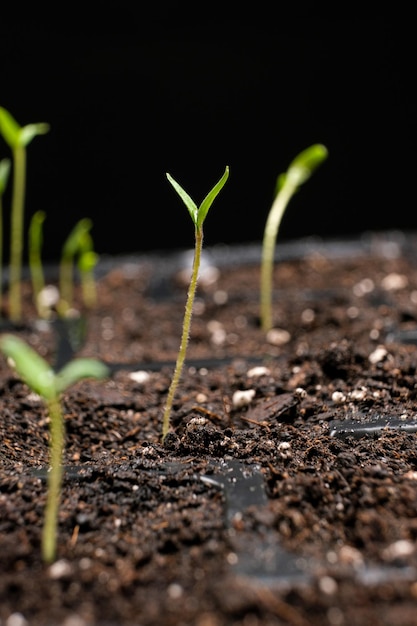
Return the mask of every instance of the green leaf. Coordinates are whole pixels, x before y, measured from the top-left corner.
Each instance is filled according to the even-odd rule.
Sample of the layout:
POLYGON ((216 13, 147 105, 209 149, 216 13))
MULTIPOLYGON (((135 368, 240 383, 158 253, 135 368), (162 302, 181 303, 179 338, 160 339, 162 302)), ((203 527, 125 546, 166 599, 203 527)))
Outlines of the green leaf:
POLYGON ((323 161, 327 158, 328 154, 327 148, 321 144, 314 144, 297 155, 294 160, 290 163, 286 177, 288 182, 290 182, 294 187, 298 187, 308 180, 312 174, 323 161))
POLYGON ((4 192, 7 185, 8 177, 9 177, 10 169, 11 164, 10 159, 5 158, 0 161, 0 197, 4 192))
POLYGON ((197 206, 191 198, 179 184, 167 173, 167 178, 183 201, 189 212, 194 224, 197 228, 201 227, 210 208, 213 202, 223 187, 229 176, 229 168, 227 165, 225 171, 221 178, 207 195, 198 209, 197 206))
POLYGON ((224 174, 221 178, 207 195, 204 199, 200 206, 198 210, 197 221, 197 227, 201 227, 212 204, 215 199, 225 184, 229 176, 229 168, 230 167, 226 166, 224 174))
POLYGON ((19 145, 24 147, 28 145, 32 140, 35 136, 45 134, 49 131, 50 127, 47 123, 36 123, 27 125, 20 129, 19 136, 19 145))
POLYGON ((24 147, 28 145, 36 135, 44 134, 48 132, 50 127, 47 123, 41 123, 31 124, 21 127, 10 113, 2 107, 0 107, 0 131, 4 139, 9 146, 13 150, 19 147, 24 147))
POLYGON ((0 131, 4 139, 9 146, 12 150, 19 145, 19 133, 21 128, 17 122, 9 112, 4 108, 0 106, 0 131))
POLYGON ((85 358, 79 358, 67 363, 56 376, 56 389, 57 393, 61 393, 71 385, 83 379, 88 378, 101 379, 107 377, 109 374, 109 368, 103 363, 95 359, 85 358))
POLYGON ((187 208, 194 224, 197 226, 198 210, 197 206, 191 198, 179 184, 171 177, 169 173, 166 173, 167 178, 178 194, 183 201, 187 208))
POLYGON ((55 381, 55 375, 49 364, 24 341, 14 335, 6 334, 0 337, 0 348, 5 356, 12 359, 15 370, 22 379, 30 388, 41 396, 46 399, 51 399, 56 396, 55 381))

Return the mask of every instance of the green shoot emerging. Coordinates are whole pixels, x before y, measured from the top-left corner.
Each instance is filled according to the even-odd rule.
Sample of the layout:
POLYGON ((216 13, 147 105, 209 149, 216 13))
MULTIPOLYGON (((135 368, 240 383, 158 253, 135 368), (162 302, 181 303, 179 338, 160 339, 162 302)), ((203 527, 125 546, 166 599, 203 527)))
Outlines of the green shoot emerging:
POLYGON ((188 342, 195 295, 197 286, 203 241, 203 224, 209 210, 213 202, 227 181, 229 174, 229 167, 227 166, 223 175, 207 195, 198 208, 194 202, 179 184, 167 173, 167 178, 186 206, 188 210, 195 227, 195 243, 193 264, 184 315, 181 340, 175 368, 172 380, 169 389, 163 417, 162 436, 163 442, 168 433, 170 425, 170 418, 175 392, 180 379, 185 359, 188 342))
POLYGON ((10 260, 10 276, 9 315, 12 322, 19 322, 21 318, 21 278, 23 251, 23 234, 26 179, 26 147, 35 136, 47 133, 50 125, 43 123, 31 124, 21 127, 6 109, 0 106, 0 133, 13 152, 13 189, 11 215, 10 260))
POLYGON ((37 309, 38 315, 42 318, 47 318, 49 315, 49 308, 44 305, 41 300, 41 293, 45 286, 41 255, 43 232, 42 228, 46 215, 44 211, 38 211, 32 216, 29 227, 29 263, 33 292, 33 298, 37 309))
POLYGON ((262 248, 260 299, 260 314, 262 330, 266 332, 272 328, 272 292, 274 257, 275 246, 279 227, 286 208, 293 195, 297 192, 299 187, 308 180, 317 167, 327 158, 328 152, 325 146, 321 144, 314 144, 300 153, 290 164, 287 172, 280 175, 277 180, 276 193, 275 198, 268 215, 264 233, 262 248))
POLYGON ((80 274, 80 278, 82 290, 82 295, 85 306, 90 309, 94 307, 96 303, 96 284, 94 276, 94 270, 99 260, 99 255, 94 251, 93 244, 93 240, 89 232, 87 230, 82 238, 78 262, 78 269, 80 274))
POLYGON ((7 184, 9 176, 10 168, 10 160, 5 158, 0 161, 0 315, 2 310, 3 276, 2 272, 3 262, 3 245, 4 239, 3 230, 3 197, 7 184))
POLYGON ((92 221, 88 218, 84 218, 78 221, 68 236, 63 246, 60 264, 60 277, 59 281, 60 301, 58 307, 59 312, 62 316, 66 316, 72 307, 73 301, 73 287, 74 259, 79 254, 79 262, 78 266, 80 271, 84 294, 87 298, 87 305, 92 305, 95 297, 94 282, 91 277, 93 269, 96 263, 97 259, 92 247, 92 239, 89 232, 92 227, 92 221))
POLYGON ((59 506, 63 471, 62 466, 62 461, 64 446, 64 420, 60 396, 69 387, 82 379, 89 378, 101 379, 108 375, 108 369, 102 362, 92 359, 84 358, 76 359, 66 364, 59 372, 55 373, 48 363, 25 342, 16 336, 5 333, 0 339, 0 348, 6 357, 10 358, 17 373, 27 385, 45 401, 50 419, 50 470, 47 476, 48 490, 42 537, 42 559, 47 563, 53 562, 56 556, 56 549, 59 506))

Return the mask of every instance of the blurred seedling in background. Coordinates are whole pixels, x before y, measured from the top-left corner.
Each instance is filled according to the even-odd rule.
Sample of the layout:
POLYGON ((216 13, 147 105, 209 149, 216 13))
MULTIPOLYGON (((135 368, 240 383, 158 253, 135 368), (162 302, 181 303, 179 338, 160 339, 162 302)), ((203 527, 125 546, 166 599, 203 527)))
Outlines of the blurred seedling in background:
POLYGON ((11 360, 11 365, 22 380, 30 389, 41 397, 46 405, 49 418, 50 437, 49 443, 50 468, 47 474, 47 495, 42 534, 42 557, 45 563, 52 563, 56 557, 59 507, 60 503, 63 472, 63 459, 65 432, 63 411, 61 403, 61 394, 71 386, 81 380, 87 378, 102 379, 107 377, 109 373, 108 368, 101 362, 95 359, 85 358, 74 359, 65 365, 56 373, 46 361, 23 340, 11 334, 5 334, 0 337, 0 348, 6 357, 11 360))
POLYGON ((90 233, 92 226, 92 221, 88 218, 83 218, 76 224, 64 243, 61 257, 59 275, 59 290, 60 296, 58 306, 58 312, 63 316, 69 315, 73 309, 74 274, 75 268, 75 259, 77 258, 84 304, 89 308, 93 307, 96 301, 96 286, 94 276, 94 270, 99 258, 94 250, 92 237, 90 233))
POLYGON ((45 212, 39 211, 32 216, 29 231, 29 260, 34 300, 39 317, 46 319, 51 317, 52 312, 55 307, 60 317, 67 317, 72 315, 76 312, 73 303, 74 297, 75 259, 77 259, 77 266, 81 284, 83 304, 90 310, 96 303, 96 287, 94 270, 99 258, 98 254, 94 251, 93 240, 89 231, 92 227, 92 220, 85 218, 79 220, 63 244, 59 269, 59 288, 52 285, 46 285, 42 265, 41 252, 43 236, 43 224, 45 217, 45 212))
POLYGON ((10 113, 4 108, 0 106, 0 133, 12 151, 13 169, 13 181, 11 211, 10 242, 9 283, 9 316, 11 321, 15 323, 21 321, 21 281, 23 253, 24 208, 25 204, 27 159, 26 148, 35 136, 44 134, 49 131, 49 125, 45 123, 39 123, 31 124, 21 127, 10 113))
POLYGON ((167 178, 188 209, 195 228, 195 242, 193 263, 183 321, 181 341, 173 376, 168 392, 167 399, 163 415, 162 436, 162 441, 164 441, 169 431, 171 411, 176 390, 179 383, 186 355, 189 338, 194 301, 197 287, 203 242, 203 224, 210 208, 213 202, 225 184, 229 176, 229 167, 227 166, 223 175, 203 200, 198 208, 191 198, 177 182, 167 173, 167 178))
POLYGON ((97 300, 96 283, 94 273, 95 268, 99 260, 99 256, 95 251, 93 245, 93 240, 87 228, 81 239, 78 260, 78 269, 80 277, 83 301, 86 307, 90 309, 94 307, 97 300))
POLYGON ((295 159, 290 163, 287 172, 280 174, 277 180, 275 198, 269 212, 265 226, 262 247, 260 296, 260 309, 261 329, 266 332, 273 327, 272 302, 274 257, 277 236, 282 218, 290 200, 302 184, 307 181, 315 170, 328 156, 327 148, 321 144, 314 144, 297 155, 295 159))
POLYGON ((3 301, 2 297, 3 293, 3 252, 4 234, 3 211, 3 196, 6 189, 10 171, 11 164, 10 159, 5 158, 0 161, 0 316, 2 311, 3 301))
POLYGON ((50 317, 51 308, 45 297, 45 282, 41 254, 43 238, 43 225, 46 215, 44 211, 38 211, 32 216, 29 227, 29 235, 28 250, 29 266, 32 284, 33 298, 39 317, 45 319, 50 317))

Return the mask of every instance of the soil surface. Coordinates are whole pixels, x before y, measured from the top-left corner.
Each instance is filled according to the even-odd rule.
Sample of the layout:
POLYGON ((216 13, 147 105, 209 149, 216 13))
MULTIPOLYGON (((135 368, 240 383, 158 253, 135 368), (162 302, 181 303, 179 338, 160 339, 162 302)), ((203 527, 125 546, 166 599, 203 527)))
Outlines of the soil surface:
MULTIPOLYGON (((84 311, 78 286, 75 301, 85 321, 85 339, 76 344, 79 319, 73 321, 69 337, 76 356, 93 356, 109 363, 109 378, 79 382, 62 395, 66 426, 65 471, 60 508, 57 562, 43 565, 40 548, 48 463, 48 416, 43 403, 19 378, 1 354, 0 359, 0 622, 2 626, 319 626, 416 626, 417 618, 417 238, 399 233, 368 234, 356 242, 307 241, 279 246, 274 278, 274 332, 264 334, 259 325, 260 247, 205 249, 186 362, 171 416, 172 432, 161 442, 162 414, 180 340, 189 271, 189 255, 177 255, 103 259, 98 268, 97 302, 93 310, 84 311)), ((10 329, 24 338, 57 369, 72 356, 58 323, 39 321, 32 303, 30 285, 24 285, 24 322, 10 329)), ((2 331, 10 331, 5 307, 2 331)))

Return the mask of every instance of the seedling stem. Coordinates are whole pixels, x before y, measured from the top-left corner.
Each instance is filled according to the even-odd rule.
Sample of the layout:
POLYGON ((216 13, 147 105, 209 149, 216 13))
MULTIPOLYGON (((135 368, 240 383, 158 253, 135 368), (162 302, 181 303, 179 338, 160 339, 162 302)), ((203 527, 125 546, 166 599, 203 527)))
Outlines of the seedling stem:
POLYGON ((88 304, 93 304, 95 292, 91 293, 91 273, 94 266, 93 258, 91 264, 87 263, 88 257, 83 258, 86 253, 93 252, 92 247, 92 239, 89 232, 92 227, 92 221, 88 218, 82 218, 75 225, 64 243, 60 262, 59 281, 60 300, 58 306, 59 313, 64 317, 68 314, 73 304, 73 284, 74 262, 75 257, 79 254, 80 260, 79 267, 84 290, 87 294, 88 304))
POLYGON ((41 301, 41 293, 45 286, 45 282, 41 258, 41 254, 43 235, 43 225, 46 215, 44 211, 38 211, 32 216, 29 227, 29 265, 31 276, 33 291, 33 298, 38 314, 42 318, 47 318, 49 314, 48 308, 43 305, 41 301))
POLYGON ((291 163, 286 173, 280 175, 277 180, 276 195, 268 215, 264 231, 262 248, 260 298, 260 314, 262 330, 266 332, 273 327, 272 302, 273 272, 276 240, 281 220, 289 202, 298 189, 311 175, 314 171, 327 156, 327 149, 321 144, 314 144, 299 154, 291 163))
POLYGON ((3 293, 3 248, 4 238, 3 215, 3 196, 6 188, 10 170, 10 160, 5 158, 0 161, 0 317, 3 303, 2 295, 3 293))
POLYGON ((198 278, 203 242, 203 224, 209 209, 226 182, 229 175, 229 169, 227 166, 222 177, 207 195, 198 208, 191 198, 169 174, 166 175, 169 181, 183 201, 189 211, 191 217, 195 227, 195 240, 194 255, 192 269, 185 308, 180 346, 173 375, 169 389, 163 416, 162 437, 162 441, 164 441, 169 431, 170 423, 170 416, 176 390, 179 383, 186 355, 189 338, 194 301, 198 282, 198 278))

